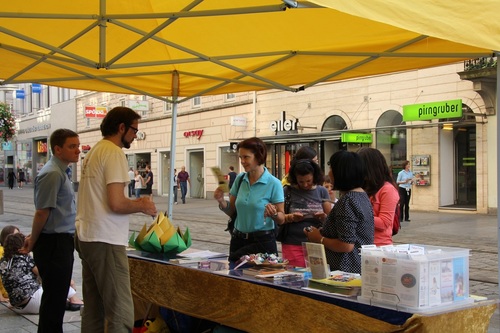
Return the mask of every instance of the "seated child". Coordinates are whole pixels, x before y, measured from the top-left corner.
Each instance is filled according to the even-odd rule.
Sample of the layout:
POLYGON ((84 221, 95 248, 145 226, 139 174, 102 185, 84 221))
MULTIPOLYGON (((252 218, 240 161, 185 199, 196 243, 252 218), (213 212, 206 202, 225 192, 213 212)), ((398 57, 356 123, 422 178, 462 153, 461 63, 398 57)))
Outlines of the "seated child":
MULTIPOLYGON (((22 233, 10 234, 5 240, 4 249, 4 256, 0 261, 0 275, 9 296, 10 302, 16 312, 24 314, 38 314, 43 290, 38 278, 38 272, 33 259, 30 255, 19 254, 19 249, 23 248, 25 237, 22 233)), ((76 295, 74 288, 70 287, 68 293, 69 304, 80 305, 78 308, 74 306, 68 309, 75 311, 79 310, 83 303, 76 295)))
MULTIPOLYGON (((17 227, 12 225, 7 225, 9 226, 4 227, 1 232, 0 235, 0 260, 3 256, 4 251, 3 247, 4 241, 7 236, 13 233, 19 233, 20 231, 17 227)), ((3 285, 1 278, 0 279, 0 302, 4 303, 8 303, 9 301, 8 294, 3 285)))

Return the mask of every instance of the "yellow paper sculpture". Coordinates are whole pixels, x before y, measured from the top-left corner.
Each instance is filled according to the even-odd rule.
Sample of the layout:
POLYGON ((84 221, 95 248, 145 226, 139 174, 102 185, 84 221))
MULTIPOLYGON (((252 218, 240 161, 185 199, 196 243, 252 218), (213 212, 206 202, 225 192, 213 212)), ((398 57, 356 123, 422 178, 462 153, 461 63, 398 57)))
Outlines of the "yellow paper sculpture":
POLYGON ((182 252, 191 246, 192 242, 188 227, 183 234, 178 226, 176 229, 164 213, 160 212, 148 229, 145 223, 138 235, 135 238, 135 231, 131 236, 129 240, 129 244, 138 250, 155 253, 162 253, 173 252, 178 253, 182 252))

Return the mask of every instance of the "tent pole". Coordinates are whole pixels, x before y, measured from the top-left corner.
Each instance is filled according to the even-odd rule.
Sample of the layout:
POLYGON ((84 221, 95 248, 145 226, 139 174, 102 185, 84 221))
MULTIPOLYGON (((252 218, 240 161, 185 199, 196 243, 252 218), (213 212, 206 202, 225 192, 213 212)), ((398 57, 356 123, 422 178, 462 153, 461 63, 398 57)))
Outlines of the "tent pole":
MULTIPOLYGON (((500 146, 498 143, 498 128, 500 128, 500 117, 499 113, 500 109, 500 84, 498 81, 500 77, 500 67, 498 63, 498 59, 500 58, 500 52, 496 51, 495 54, 497 58, 497 64, 496 69, 497 67, 496 88, 496 108, 495 112, 497 124, 497 139, 496 137, 497 145, 497 159, 496 163, 497 175, 497 211, 498 245, 498 253, 500 253, 500 216, 498 213, 498 209, 500 206, 500 200, 498 195, 500 186, 500 176, 499 165, 500 157, 499 159, 500 153, 500 146)), ((498 273, 498 290, 500 296, 500 262, 497 263, 498 273)))
POLYGON ((169 184, 168 197, 168 210, 167 214, 170 221, 172 221, 173 201, 174 197, 173 193, 174 185, 174 174, 176 155, 176 138, 177 116, 178 99, 179 89, 179 75, 177 71, 174 71, 172 77, 172 101, 173 105, 172 109, 171 128, 170 160, 170 180, 169 184))

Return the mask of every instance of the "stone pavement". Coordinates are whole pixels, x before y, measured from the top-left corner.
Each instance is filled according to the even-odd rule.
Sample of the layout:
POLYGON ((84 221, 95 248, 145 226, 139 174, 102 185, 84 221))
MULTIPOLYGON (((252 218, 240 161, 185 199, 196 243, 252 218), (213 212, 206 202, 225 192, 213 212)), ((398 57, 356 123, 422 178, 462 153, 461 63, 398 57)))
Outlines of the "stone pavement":
MULTIPOLYGON (((411 210, 411 222, 403 222, 401 232, 393 238, 396 243, 409 243, 467 248, 471 250, 471 255, 469 259, 470 271, 470 293, 487 297, 491 299, 498 299, 498 227, 497 216, 481 215, 472 213, 440 212, 432 212, 411 210)), ((220 252, 228 252, 229 237, 228 233, 224 231, 227 219, 223 213, 218 210, 215 200, 195 199, 188 199, 186 204, 173 205, 173 224, 179 226, 184 231, 188 226, 193 240, 193 247, 220 252)), ((19 226, 22 232, 26 233, 30 232, 34 209, 33 200, 33 187, 9 190, 5 187, 0 187, 4 195, 4 214, 0 216, 0 229, 9 224, 14 224, 19 226)), ((29 332, 37 332, 36 318, 19 316, 3 305, 0 308, 0 333, 29 332)), ((141 214, 132 214, 130 226, 131 232, 140 230, 144 224, 150 225, 152 218, 141 214)), ((80 321, 76 318, 68 315, 69 319, 64 328, 65 333, 80 332, 80 321)), ((500 333, 500 315, 497 309, 491 320, 488 333, 500 333)), ((75 264, 73 277, 80 292, 81 289, 81 265, 75 253, 75 264)), ((159 210, 164 211, 168 208, 167 197, 155 197, 154 200, 159 210)))

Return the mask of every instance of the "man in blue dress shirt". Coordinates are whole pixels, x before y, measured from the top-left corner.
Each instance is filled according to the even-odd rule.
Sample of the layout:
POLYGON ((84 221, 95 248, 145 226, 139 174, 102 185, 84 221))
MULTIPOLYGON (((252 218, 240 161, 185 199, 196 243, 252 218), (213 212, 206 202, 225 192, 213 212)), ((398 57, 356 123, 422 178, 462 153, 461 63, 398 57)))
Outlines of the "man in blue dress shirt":
POLYGON ((66 303, 72 275, 74 258, 74 242, 76 207, 73 187, 66 171, 70 163, 79 162, 80 150, 79 136, 74 131, 67 129, 57 129, 50 137, 51 150, 53 155, 41 170, 35 180, 34 202, 36 211, 33 220, 31 235, 27 237, 25 244, 21 251, 26 254, 33 250, 34 259, 42 281, 43 293, 40 307, 38 333, 63 333, 63 319, 66 308, 66 303))

